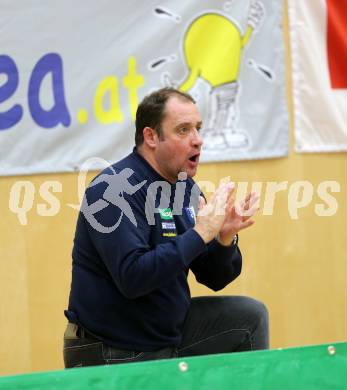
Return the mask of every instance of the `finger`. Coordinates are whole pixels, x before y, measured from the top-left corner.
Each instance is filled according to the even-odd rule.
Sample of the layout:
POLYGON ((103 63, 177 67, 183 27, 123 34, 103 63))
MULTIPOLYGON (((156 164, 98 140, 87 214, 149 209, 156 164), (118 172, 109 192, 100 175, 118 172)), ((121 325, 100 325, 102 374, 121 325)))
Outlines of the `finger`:
POLYGON ((245 216, 252 216, 259 208, 259 201, 260 197, 257 193, 253 193, 246 197, 249 199, 245 203, 242 208, 242 215, 245 216))
POLYGON ((254 204, 259 203, 260 198, 260 194, 256 193, 252 193, 252 194, 249 201, 250 206, 252 206, 254 204))
POLYGON ((203 216, 207 216, 208 215, 215 210, 216 204, 218 200, 217 199, 222 191, 225 184, 224 185, 222 184, 217 188, 208 200, 206 204, 206 200, 204 204, 204 205, 205 206, 200 209, 200 205, 202 205, 201 197, 199 195, 199 214, 203 216))
POLYGON ((229 192, 227 202, 227 211, 230 212, 233 206, 234 206, 235 200, 233 196, 234 190, 235 192, 235 187, 234 183, 229 183, 230 187, 229 188, 229 192))
MULTIPOLYGON (((218 214, 223 215, 225 211, 225 204, 227 196, 227 188, 225 183, 222 183, 211 196, 207 203, 205 201, 205 204, 203 208, 199 211, 199 215, 204 216, 210 215, 211 214, 218 214)), ((199 198, 199 205, 201 200, 199 198)))
POLYGON ((205 199, 205 198, 201 196, 199 196, 199 201, 198 216, 206 216, 210 214, 213 210, 214 194, 213 194, 211 198, 207 203, 205 199))
POLYGON ((229 192, 228 195, 228 203, 229 201, 232 197, 233 194, 235 190, 235 183, 231 182, 227 184, 228 192, 229 192))
POLYGON ((254 197, 256 193, 255 192, 251 192, 249 193, 248 193, 246 197, 241 201, 240 202, 240 207, 245 210, 249 208, 249 205, 252 198, 253 200, 253 196, 254 197))
MULTIPOLYGON (((199 208, 198 215, 199 216, 206 216, 210 215, 213 211, 213 206, 210 202, 203 204, 203 207, 199 208)), ((202 207, 202 203, 201 201, 201 205, 202 207)))
POLYGON ((221 183, 221 184, 216 190, 207 204, 209 208, 209 212, 213 212, 216 215, 225 215, 228 211, 229 205, 229 201, 233 192, 235 187, 234 183, 221 183))
POLYGON ((232 187, 227 184, 222 184, 216 191, 216 196, 214 200, 215 200, 213 204, 215 213, 217 215, 225 215, 225 212, 227 205, 229 195, 232 190, 232 187))
POLYGON ((235 203, 235 199, 231 196, 228 200, 227 208, 228 214, 232 213, 233 211, 233 210, 235 203))
POLYGON ((218 197, 220 197, 225 190, 226 184, 224 183, 222 183, 214 192, 208 201, 208 204, 215 204, 218 197))
POLYGON ((259 198, 260 197, 259 193, 255 192, 251 192, 245 197, 245 201, 249 201, 255 198, 259 198))
POLYGON ((253 225, 254 225, 255 221, 256 220, 250 219, 248 219, 248 220, 242 223, 240 229, 238 230, 242 230, 247 228, 253 225))
POLYGON ((251 201, 255 199, 260 199, 260 194, 255 192, 252 192, 250 198, 249 197, 250 201, 251 201))
POLYGON ((250 193, 245 197, 244 202, 244 208, 245 210, 249 209, 250 205, 252 201, 257 195, 255 192, 252 192, 250 193))
POLYGON ((243 211, 243 215, 244 217, 248 217, 247 220, 250 216, 251 217, 260 209, 259 204, 259 198, 254 198, 253 202, 252 200, 251 200, 248 206, 248 208, 243 211))
POLYGON ((198 210, 202 210, 206 205, 206 201, 204 197, 203 196, 199 196, 199 203, 198 210))
POLYGON ((241 202, 235 202, 234 205, 234 212, 239 216, 243 216, 244 214, 244 203, 243 201, 241 202))
POLYGON ((243 223, 244 222, 248 220, 255 215, 255 214, 258 210, 258 207, 255 207, 248 210, 246 210, 245 209, 244 214, 242 218, 243 223))
POLYGON ((254 193, 250 192, 250 194, 249 192, 245 198, 245 202, 249 202, 249 201, 254 193))

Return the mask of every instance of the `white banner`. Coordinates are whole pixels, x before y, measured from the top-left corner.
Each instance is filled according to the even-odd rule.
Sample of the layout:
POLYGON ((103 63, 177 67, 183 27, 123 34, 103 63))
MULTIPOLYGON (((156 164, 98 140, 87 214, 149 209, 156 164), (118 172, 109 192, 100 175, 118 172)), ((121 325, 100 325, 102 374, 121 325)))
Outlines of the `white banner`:
POLYGON ((347 33, 347 0, 317 0, 313 1, 289 0, 289 14, 292 55, 292 71, 295 123, 296 151, 301 152, 326 152, 347 151, 347 33))
POLYGON ((0 175, 9 175, 78 170, 85 160, 91 157, 100 157, 112 162, 129 153, 134 145, 134 119, 138 102, 152 90, 171 84, 195 96, 203 115, 205 144, 201 161, 213 161, 278 157, 288 154, 288 118, 285 97, 284 64, 282 21, 282 2, 277 0, 189 1, 131 1, 91 0, 38 2, 33 0, 19 2, 2 1, 0 20, 1 38, 0 70, 0 175))

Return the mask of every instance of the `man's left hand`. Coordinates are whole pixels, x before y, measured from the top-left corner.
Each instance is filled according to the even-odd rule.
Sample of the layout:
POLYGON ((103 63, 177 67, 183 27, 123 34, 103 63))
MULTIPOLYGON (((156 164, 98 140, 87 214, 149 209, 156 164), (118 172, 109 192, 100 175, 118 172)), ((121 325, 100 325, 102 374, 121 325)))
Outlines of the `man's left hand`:
POLYGON ((252 218, 255 213, 259 208, 258 205, 259 195, 256 193, 249 193, 241 203, 236 204, 232 195, 229 197, 226 209, 225 210, 226 215, 225 220, 221 228, 217 238, 218 242, 223 245, 227 246, 231 244, 234 237, 238 232, 253 225, 256 222, 252 218))

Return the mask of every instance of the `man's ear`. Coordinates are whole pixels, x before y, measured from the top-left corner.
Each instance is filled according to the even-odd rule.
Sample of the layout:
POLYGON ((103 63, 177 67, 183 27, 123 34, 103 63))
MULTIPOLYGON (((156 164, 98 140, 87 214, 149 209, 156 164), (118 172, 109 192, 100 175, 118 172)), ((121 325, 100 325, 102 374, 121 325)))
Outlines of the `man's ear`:
POLYGON ((153 129, 149 127, 145 127, 143 130, 144 143, 150 148, 155 148, 156 145, 158 141, 158 137, 157 132, 153 129))

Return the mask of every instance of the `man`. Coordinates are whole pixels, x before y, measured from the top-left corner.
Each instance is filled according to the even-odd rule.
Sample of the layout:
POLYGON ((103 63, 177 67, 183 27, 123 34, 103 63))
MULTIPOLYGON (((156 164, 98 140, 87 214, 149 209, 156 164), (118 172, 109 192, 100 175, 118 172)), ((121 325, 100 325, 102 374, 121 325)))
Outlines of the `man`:
POLYGON ((137 109, 135 142, 136 146, 130 155, 103 171, 88 187, 78 219, 73 251, 72 283, 68 310, 64 311, 69 321, 64 337, 64 359, 66 367, 119 363, 204 354, 251 350, 268 348, 268 317, 266 308, 261 302, 245 297, 201 297, 191 299, 187 278, 190 269, 198 281, 214 290, 220 290, 240 274, 242 258, 237 243, 237 233, 255 222, 250 218, 255 213, 257 197, 251 193, 237 210, 232 197, 233 186, 229 184, 220 186, 207 204, 192 179, 197 170, 202 143, 200 133, 201 117, 193 99, 188 95, 171 88, 164 88, 146 96, 137 109))

